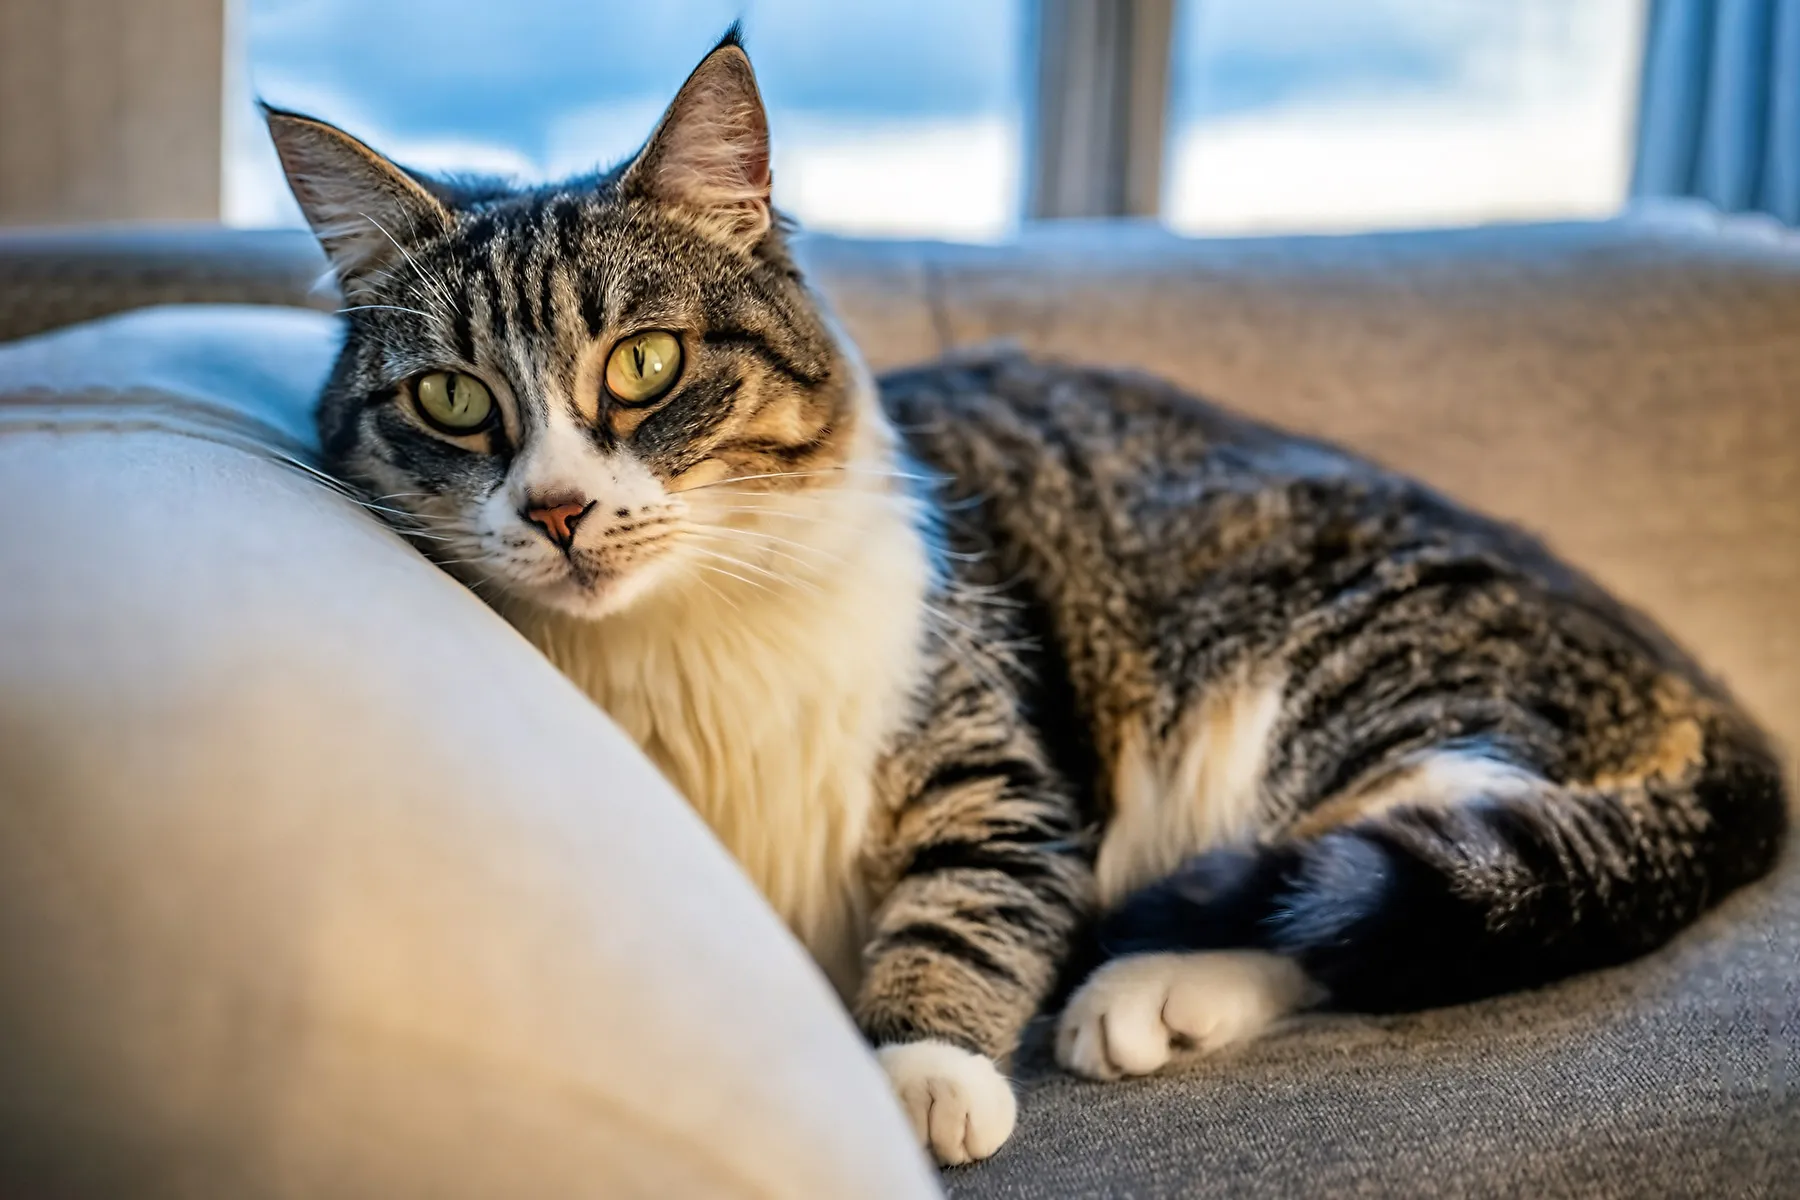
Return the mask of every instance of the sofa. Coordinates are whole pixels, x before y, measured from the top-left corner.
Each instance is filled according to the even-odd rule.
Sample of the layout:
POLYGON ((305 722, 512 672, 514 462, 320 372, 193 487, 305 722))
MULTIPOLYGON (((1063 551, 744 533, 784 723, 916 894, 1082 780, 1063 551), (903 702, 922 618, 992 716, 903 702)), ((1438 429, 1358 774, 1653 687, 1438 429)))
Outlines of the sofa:
MULTIPOLYGON (((1800 870, 1794 855, 1650 959, 1527 994, 1410 1016, 1311 1015, 1248 1049, 1129 1083, 1088 1084, 1055 1069, 1039 1022, 1010 1068, 1023 1096, 1018 1132, 989 1162, 938 1174, 915 1151, 878 1072, 822 980, 700 824, 611 724, 504 624, 312 469, 307 405, 335 346, 334 301, 304 234, 186 228, 0 234, 0 875, 0 1196, 273 1196, 1765 1196, 1800 1195, 1800 870)), ((1062 223, 998 247, 806 239, 802 259, 877 369, 1000 338, 1063 358, 1124 363, 1167 376, 1246 412, 1341 441, 1526 526, 1667 624, 1789 745, 1800 741, 1800 239, 1774 226, 1666 207, 1603 222, 1343 237, 1183 240, 1149 225, 1062 223)))

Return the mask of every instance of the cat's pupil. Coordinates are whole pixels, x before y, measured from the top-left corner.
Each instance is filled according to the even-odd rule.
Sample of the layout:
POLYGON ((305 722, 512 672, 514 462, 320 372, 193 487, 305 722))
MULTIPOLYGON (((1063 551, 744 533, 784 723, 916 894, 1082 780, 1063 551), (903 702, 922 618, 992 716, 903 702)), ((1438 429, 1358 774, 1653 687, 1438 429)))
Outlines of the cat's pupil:
POLYGON ((641 342, 633 346, 634 371, 641 378, 645 373, 646 352, 641 342))

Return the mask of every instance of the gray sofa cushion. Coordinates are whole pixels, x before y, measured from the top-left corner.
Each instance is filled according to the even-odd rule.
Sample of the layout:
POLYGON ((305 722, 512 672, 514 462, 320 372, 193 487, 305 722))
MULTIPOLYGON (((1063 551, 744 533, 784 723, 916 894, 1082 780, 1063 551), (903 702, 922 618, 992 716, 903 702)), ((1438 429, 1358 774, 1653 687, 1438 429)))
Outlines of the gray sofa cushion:
POLYGON ((1402 1018, 1313 1017, 1242 1052, 1141 1081, 1097 1085, 1062 1075, 1046 1060, 1041 1035, 1014 1071, 1025 1087, 1017 1135, 993 1161, 946 1174, 954 1198, 1398 1196, 1592 1197, 1800 1196, 1800 874, 1791 858, 1778 883, 1738 897, 1666 951, 1640 964, 1575 980, 1549 990, 1402 1018))

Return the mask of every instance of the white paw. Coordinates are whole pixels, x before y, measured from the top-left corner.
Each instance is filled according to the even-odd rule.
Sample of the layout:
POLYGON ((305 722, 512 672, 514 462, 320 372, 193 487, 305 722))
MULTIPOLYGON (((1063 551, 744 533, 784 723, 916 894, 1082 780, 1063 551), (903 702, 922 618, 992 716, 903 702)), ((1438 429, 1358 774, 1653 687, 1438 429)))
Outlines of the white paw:
POLYGON ((1180 1049, 1210 1052, 1257 1037, 1278 1020, 1318 998, 1317 989, 1294 962, 1278 955, 1246 950, 1193 953, 1162 953, 1124 957, 1105 964, 1088 979, 1070 1001, 1059 1019, 1055 1056, 1066 1069, 1091 1078, 1106 1079, 1152 1073, 1167 1064, 1180 1049))
POLYGON ((1012 1088, 990 1059, 944 1042, 928 1040, 881 1047, 876 1054, 892 1083, 918 1140, 943 1165, 958 1165, 989 1157, 1007 1140, 1015 1127, 1017 1107, 1012 1088))

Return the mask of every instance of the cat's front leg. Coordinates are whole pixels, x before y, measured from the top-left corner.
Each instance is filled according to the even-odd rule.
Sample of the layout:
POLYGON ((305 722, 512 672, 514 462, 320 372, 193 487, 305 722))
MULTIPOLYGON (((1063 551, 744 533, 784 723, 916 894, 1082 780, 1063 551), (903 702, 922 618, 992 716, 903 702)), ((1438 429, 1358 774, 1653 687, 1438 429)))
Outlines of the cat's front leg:
POLYGON ((921 1142, 943 1165, 971 1162, 993 1154, 1013 1131, 1017 1102, 1000 1066, 1051 989, 1090 900, 1091 882, 1076 836, 1073 805, 1034 747, 1024 740, 1000 753, 990 741, 974 759, 941 761, 923 780, 900 817, 900 876, 877 912, 855 1009, 921 1142))

